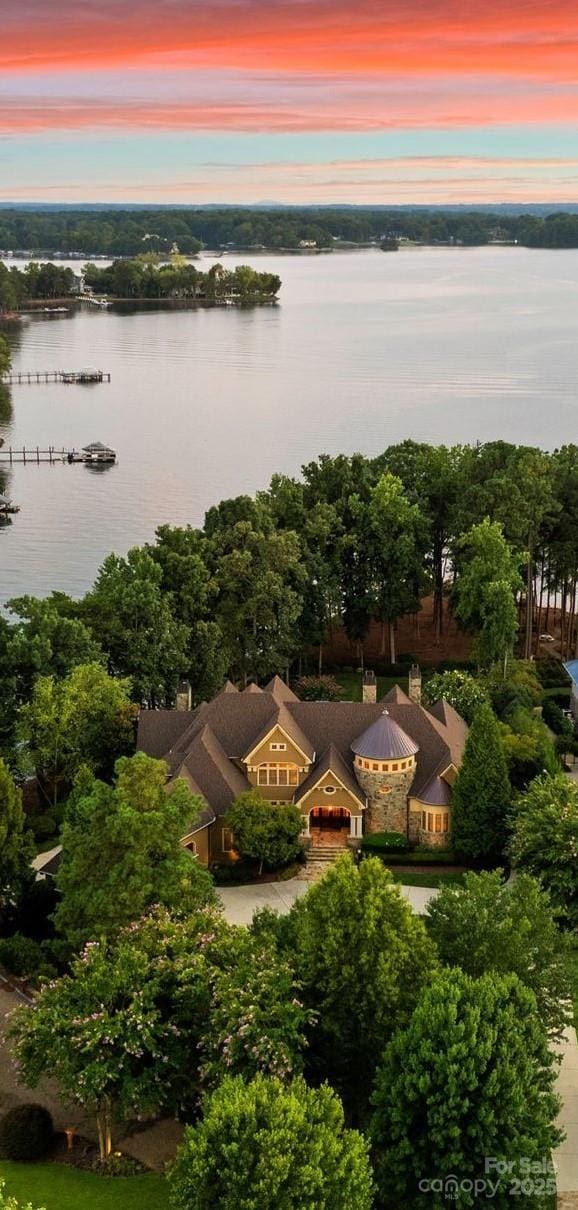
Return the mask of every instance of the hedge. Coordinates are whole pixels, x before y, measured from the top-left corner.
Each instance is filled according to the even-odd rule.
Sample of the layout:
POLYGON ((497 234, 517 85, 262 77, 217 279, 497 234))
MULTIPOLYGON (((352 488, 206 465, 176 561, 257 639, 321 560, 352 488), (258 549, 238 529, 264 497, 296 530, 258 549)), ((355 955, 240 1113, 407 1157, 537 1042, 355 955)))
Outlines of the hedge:
POLYGON ((409 844, 405 835, 401 833, 393 831, 394 832, 380 832, 367 835, 363 838, 361 847, 363 851, 380 853, 385 852, 407 852, 409 848, 409 844))
POLYGON ((418 850, 410 851, 404 854, 398 853, 379 854, 386 865, 413 865, 417 866, 448 865, 460 864, 454 851, 437 849, 424 851, 418 850))

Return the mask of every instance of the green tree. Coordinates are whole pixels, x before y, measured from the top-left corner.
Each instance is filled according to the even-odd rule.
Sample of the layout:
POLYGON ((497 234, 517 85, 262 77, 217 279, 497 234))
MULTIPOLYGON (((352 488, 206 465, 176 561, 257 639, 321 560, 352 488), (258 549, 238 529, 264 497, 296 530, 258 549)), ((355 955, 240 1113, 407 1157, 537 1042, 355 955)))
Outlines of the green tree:
POLYGON ((187 1128, 185 1139, 170 1176, 172 1203, 177 1210, 261 1210, 358 1210, 371 1210, 373 1185, 366 1142, 359 1133, 345 1128, 342 1105, 334 1092, 326 1085, 314 1090, 298 1078, 288 1087, 273 1079, 260 1076, 247 1084, 240 1079, 227 1079, 205 1102, 203 1117, 196 1126, 187 1128))
POLYGON ((508 659, 511 654, 517 630, 517 617, 515 595, 523 586, 518 569, 519 558, 515 555, 504 538, 501 525, 486 518, 482 523, 472 527, 459 543, 460 558, 458 578, 455 591, 456 603, 455 611, 457 619, 465 629, 477 631, 476 652, 480 664, 485 667, 502 662, 505 677, 508 659))
POLYGON ((463 886, 444 886, 428 907, 428 926, 443 964, 460 967, 469 976, 476 977, 493 972, 500 974, 514 973, 535 994, 541 1023, 552 1038, 558 1039, 572 1019, 571 997, 566 968, 566 941, 555 920, 549 895, 542 890, 535 878, 520 873, 513 881, 503 883, 501 870, 476 874, 467 872, 463 886))
POLYGON ((476 710, 480 705, 488 700, 488 695, 483 682, 466 671, 455 669, 435 674, 423 683, 423 699, 425 705, 432 705, 440 699, 446 700, 460 715, 470 725, 472 721, 476 710))
POLYGON ((518 869, 534 875, 549 893, 555 908, 573 928, 578 927, 578 787, 560 771, 554 776, 542 775, 531 783, 526 793, 516 803, 512 821, 513 829, 510 854, 518 869))
POLYGON ((173 701, 179 679, 189 666, 188 651, 190 636, 188 627, 173 617, 170 596, 162 590, 163 570, 147 551, 133 548, 124 559, 113 554, 106 558, 98 574, 95 586, 84 602, 85 618, 93 634, 109 657, 111 671, 116 675, 130 676, 136 697, 153 705, 173 701))
POLYGON ((234 834, 235 846, 243 857, 259 863, 259 874, 265 865, 272 868, 286 865, 295 860, 301 851, 300 835, 302 831, 303 821, 299 807, 290 803, 282 805, 268 803, 258 791, 252 790, 240 795, 228 810, 227 822, 234 834))
POLYGON ((497 861, 503 853, 507 837, 507 819, 511 796, 511 790, 499 724, 489 704, 483 703, 476 711, 466 743, 463 759, 452 793, 452 841, 457 853, 474 860, 497 861))
POLYGON ((379 859, 369 857, 357 867, 349 855, 344 855, 333 865, 321 881, 313 885, 292 911, 296 936, 296 967, 303 986, 305 1003, 316 1013, 317 1021, 311 1032, 312 1059, 323 1075, 352 1094, 353 1099, 363 1103, 383 1047, 397 1027, 408 1022, 422 986, 429 981, 436 964, 435 951, 421 919, 415 915, 379 859))
MULTIPOLYGON (((408 1028, 399 1031, 387 1046, 377 1078, 373 1100, 372 1136, 376 1158, 377 1178, 382 1207, 421 1207, 424 1197, 421 1180, 457 1174, 459 1185, 452 1203, 461 1208, 479 1206, 476 1195, 461 1182, 484 1178, 485 1157, 500 1157, 512 1162, 544 1160, 563 1137, 553 1124, 560 1103, 554 1093, 556 1063, 536 1011, 535 996, 514 976, 485 975, 476 981, 458 970, 445 971, 423 992, 408 1028)), ((495 1192, 492 1203, 504 1210, 511 1206, 509 1181, 495 1192)), ((441 1206, 444 1198, 439 1194, 430 1204, 441 1206)))
POLYGON ((0 377, 8 373, 11 367, 11 351, 7 338, 0 334, 0 377))
POLYGON ((20 729, 26 748, 24 759, 34 767, 43 789, 49 787, 54 805, 58 800, 60 788, 71 784, 81 765, 88 765, 94 772, 111 773, 116 757, 132 748, 134 741, 135 708, 129 700, 130 682, 110 677, 100 663, 76 666, 67 677, 59 681, 52 677, 39 677, 33 687, 31 699, 20 710, 20 729))
POLYGON ((0 757, 0 904, 13 901, 18 894, 29 873, 33 850, 32 837, 26 826, 26 820, 22 805, 22 793, 16 786, 4 761, 0 757))
POLYGON ((385 649, 385 628, 389 634, 389 654, 392 664, 396 661, 394 625, 398 618, 410 612, 417 612, 420 606, 420 590, 423 584, 423 571, 425 536, 425 525, 418 506, 410 503, 404 493, 401 480, 388 472, 382 475, 373 489, 367 507, 360 502, 359 507, 366 510, 363 526, 372 570, 371 607, 373 616, 382 623, 382 655, 385 649))
POLYGON ((114 787, 95 780, 89 793, 75 799, 73 811, 62 832, 62 856, 57 881, 61 897, 55 916, 56 926, 76 947, 95 937, 112 935, 125 924, 138 918, 152 904, 159 903, 176 909, 201 905, 213 900, 211 877, 180 844, 181 837, 190 831, 203 806, 203 801, 192 795, 182 779, 178 779, 166 790, 167 765, 138 752, 132 758, 122 757, 116 763, 116 783, 114 787))
POLYGON ((102 653, 98 644, 81 621, 70 615, 75 606, 74 602, 64 594, 53 594, 50 598, 41 599, 28 596, 8 601, 8 610, 19 619, 11 628, 6 654, 6 662, 13 676, 17 678, 19 696, 25 699, 29 697, 35 680, 39 676, 54 676, 57 680, 66 677, 78 664, 92 664, 102 661, 102 653))

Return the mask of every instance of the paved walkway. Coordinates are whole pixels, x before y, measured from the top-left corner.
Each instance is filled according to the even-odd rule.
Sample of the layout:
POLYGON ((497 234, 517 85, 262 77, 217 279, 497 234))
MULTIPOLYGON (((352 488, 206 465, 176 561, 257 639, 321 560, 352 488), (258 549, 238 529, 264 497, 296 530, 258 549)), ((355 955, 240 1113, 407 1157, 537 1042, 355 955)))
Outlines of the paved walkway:
POLYGON ((557 1187, 561 1206, 578 1206, 578 1045, 575 1028, 569 1028, 566 1032, 565 1039, 557 1049, 563 1055, 557 1081, 557 1091, 563 1102, 559 1118, 559 1124, 566 1134, 566 1139, 556 1151, 554 1157, 557 1168, 557 1187), (574 1195, 574 1200, 570 1200, 568 1195, 574 1195))
MULTIPOLYGON (((282 882, 276 882, 217 888, 222 903, 225 917, 230 924, 249 925, 256 910, 266 906, 282 914, 287 914, 297 899, 307 891, 310 884, 305 878, 295 878, 282 882)), ((422 914, 426 911, 428 902, 438 894, 435 889, 402 886, 401 890, 416 913, 422 914)))

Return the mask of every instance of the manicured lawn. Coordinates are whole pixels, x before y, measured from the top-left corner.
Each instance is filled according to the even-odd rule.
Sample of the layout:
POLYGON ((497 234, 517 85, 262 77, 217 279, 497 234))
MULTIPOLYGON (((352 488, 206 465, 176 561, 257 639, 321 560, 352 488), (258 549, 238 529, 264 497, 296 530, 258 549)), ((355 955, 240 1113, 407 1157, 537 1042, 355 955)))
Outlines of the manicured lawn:
POLYGON ((394 880, 402 885, 429 888, 437 888, 446 884, 462 885, 465 875, 461 872, 456 872, 438 873, 434 871, 423 871, 421 870, 400 872, 392 868, 389 868, 394 880))
MULTIPOLYGON (((362 680, 360 672, 349 673, 345 672, 331 674, 342 688, 344 700, 353 701, 362 701, 362 680)), ((407 677, 389 677, 377 676, 377 697, 379 701, 397 683, 407 693, 407 677)))
POLYGON ((106 1178, 56 1163, 18 1164, 0 1160, 0 1176, 5 1179, 8 1194, 16 1197, 24 1206, 30 1200, 34 1208, 44 1207, 48 1210, 167 1210, 169 1203, 167 1183, 163 1178, 153 1174, 127 1178, 106 1178))

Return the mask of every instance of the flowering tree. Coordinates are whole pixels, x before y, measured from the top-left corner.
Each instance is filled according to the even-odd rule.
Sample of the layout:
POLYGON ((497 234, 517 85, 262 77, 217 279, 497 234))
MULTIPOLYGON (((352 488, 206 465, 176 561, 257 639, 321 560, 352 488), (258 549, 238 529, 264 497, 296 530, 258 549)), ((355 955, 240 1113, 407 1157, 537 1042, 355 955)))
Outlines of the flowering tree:
POLYGON ((174 1100, 176 1086, 199 1021, 207 1018, 207 982, 203 962, 203 938, 212 938, 220 920, 212 910, 194 918, 199 941, 195 954, 186 946, 187 980, 180 1001, 180 1015, 192 1023, 183 1030, 169 1011, 184 963, 183 940, 178 924, 173 927, 166 912, 128 927, 113 947, 102 941, 88 943, 83 953, 73 960, 71 973, 44 985, 33 1007, 19 1010, 14 1028, 17 1055, 25 1082, 34 1088, 45 1073, 55 1074, 64 1095, 96 1113, 100 1158, 104 1160, 111 1154, 113 1118, 157 1111, 174 1100), (173 960, 172 946, 178 951, 173 960))
POLYGON ((250 1078, 260 1072, 286 1079, 300 1069, 307 1013, 300 1002, 289 966, 276 955, 271 938, 256 936, 228 925, 214 908, 200 909, 178 919, 158 905, 139 921, 129 925, 114 942, 92 941, 72 964, 71 973, 44 985, 33 1007, 19 1010, 14 1029, 17 1054, 26 1083, 34 1087, 47 1072, 56 1076, 64 1095, 96 1113, 101 1160, 111 1153, 113 1119, 195 1105, 202 1090, 229 1074, 250 1078))

